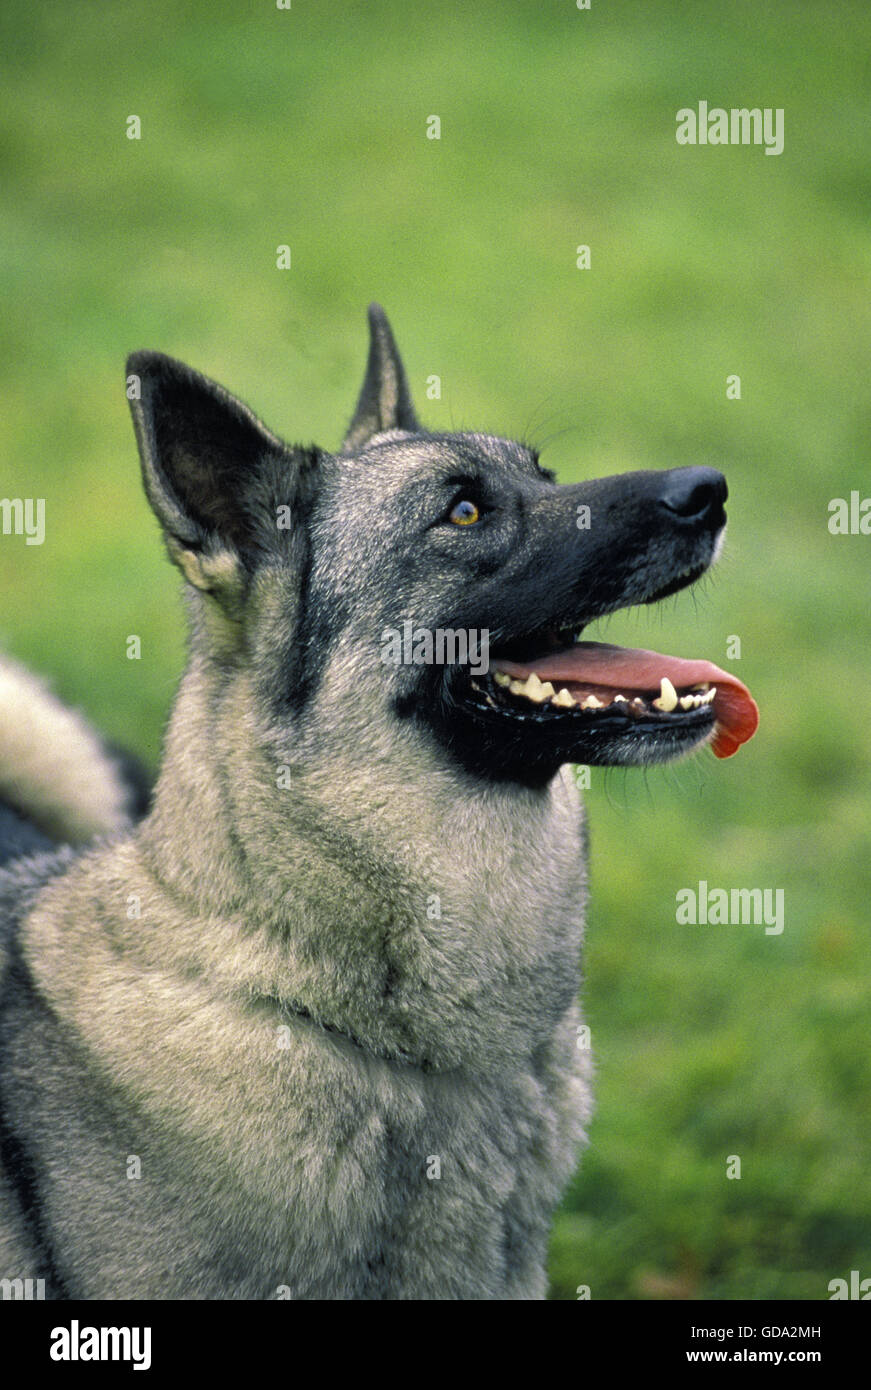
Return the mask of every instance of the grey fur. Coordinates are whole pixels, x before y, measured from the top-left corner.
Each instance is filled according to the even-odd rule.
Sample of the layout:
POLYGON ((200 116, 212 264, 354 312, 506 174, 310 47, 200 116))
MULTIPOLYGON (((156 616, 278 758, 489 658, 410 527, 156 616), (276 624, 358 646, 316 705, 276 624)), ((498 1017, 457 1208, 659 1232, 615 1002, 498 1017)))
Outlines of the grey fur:
MULTIPOLYGON (((566 767, 532 779, 475 769, 476 749, 454 746, 417 668, 389 667, 380 659, 381 630, 406 618, 433 626, 477 612, 512 609, 511 566, 534 577, 548 552, 529 518, 557 516, 552 498, 564 496, 523 446, 481 435, 429 436, 419 430, 389 326, 376 305, 365 386, 341 456, 283 445, 219 387, 157 354, 137 354, 128 366, 144 385, 134 413, 146 488, 173 558, 188 580, 192 653, 173 711, 152 811, 133 834, 78 855, 26 861, 1 877, 7 963, 2 1016, 2 1147, 6 1170, 0 1192, 0 1277, 46 1277, 55 1298, 541 1299, 551 1215, 576 1162, 591 1112, 590 1067, 576 1001, 586 884, 583 814, 566 767), (459 535, 433 521, 446 473, 475 465, 519 498, 507 542, 473 563, 459 535), (276 526, 278 508, 290 508, 290 527, 276 526)), ((660 581, 657 547, 642 540, 637 559, 649 588, 660 581)), ((554 572, 547 585, 569 609, 568 580, 554 572)))
POLYGON ((380 305, 374 303, 369 306, 370 345, 366 373, 357 406, 342 447, 343 454, 353 454, 378 434, 395 428, 415 432, 420 428, 413 406, 404 368, 388 321, 380 305))

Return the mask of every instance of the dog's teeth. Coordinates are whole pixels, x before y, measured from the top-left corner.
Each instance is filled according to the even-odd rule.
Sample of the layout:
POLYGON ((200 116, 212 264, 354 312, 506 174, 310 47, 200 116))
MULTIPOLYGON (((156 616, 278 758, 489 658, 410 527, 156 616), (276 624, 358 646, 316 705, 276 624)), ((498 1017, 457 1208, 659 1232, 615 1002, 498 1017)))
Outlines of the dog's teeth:
POLYGON ((537 703, 543 703, 553 692, 553 686, 548 682, 547 687, 545 687, 536 673, 532 672, 527 680, 524 692, 527 698, 537 703))
POLYGON ((511 693, 524 697, 536 703, 543 703, 554 694, 554 686, 549 682, 542 683, 536 672, 532 672, 524 681, 512 680, 508 681, 508 687, 511 693))
POLYGON ((656 708, 664 712, 670 712, 674 710, 678 703, 678 698, 674 687, 667 677, 662 677, 660 697, 653 700, 652 705, 656 708))
POLYGON ((716 687, 712 687, 706 694, 701 697, 700 702, 701 705, 707 705, 713 702, 717 692, 716 687))
POLYGON ((629 703, 628 699, 622 693, 614 695, 612 703, 629 703))
POLYGON ((645 701, 640 697, 634 697, 631 702, 633 706, 637 706, 640 710, 645 708, 645 701))
POLYGON ((498 670, 494 672, 494 679, 497 685, 501 687, 509 687, 511 683, 511 677, 506 673, 498 670))
POLYGON ((696 702, 695 696, 688 695, 680 698, 679 703, 681 709, 686 711, 695 706, 696 702))
POLYGON ((509 688, 511 693, 528 698, 535 698, 535 683, 539 680, 532 672, 531 675, 522 681, 516 679, 511 681, 509 688))
POLYGON ((551 703, 556 706, 562 708, 573 708, 577 703, 566 688, 561 688, 559 692, 551 698, 551 703))
POLYGON ((581 709, 597 709, 604 708, 604 704, 595 695, 589 694, 581 704, 581 709))

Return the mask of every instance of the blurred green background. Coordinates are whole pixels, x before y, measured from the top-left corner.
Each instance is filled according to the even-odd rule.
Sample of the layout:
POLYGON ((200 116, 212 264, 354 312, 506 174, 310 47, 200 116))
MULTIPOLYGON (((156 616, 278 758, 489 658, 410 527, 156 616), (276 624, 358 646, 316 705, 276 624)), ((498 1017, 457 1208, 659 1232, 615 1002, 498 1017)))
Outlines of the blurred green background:
POLYGON ((433 428, 472 427, 532 438, 564 481, 635 468, 711 462, 728 473, 730 534, 718 572, 699 592, 617 618, 588 634, 725 663, 749 684, 763 712, 760 734, 729 763, 705 756, 650 775, 592 772, 592 886, 584 995, 598 1071, 592 1140, 555 1225, 551 1259, 554 1298, 589 1284, 593 1298, 826 1299, 831 1278, 871 1274, 868 659, 871 537, 829 534, 828 500, 871 491, 871 240, 871 12, 865 3, 599 3, 583 13, 569 0, 318 3, 75 3, 47 7, 6 0, 2 8, 2 308, 0 366, 3 495, 47 498, 44 546, 0 537, 1 643, 51 677, 58 691, 153 764, 184 654, 179 590, 143 498, 123 387, 124 354, 142 346, 174 353, 227 384, 283 435, 337 447, 359 386, 366 350, 365 303, 378 297, 390 313, 424 420, 433 428), (678 147, 674 113, 703 99, 712 105, 784 107, 785 152, 772 158, 759 147, 678 147), (677 926, 674 893, 703 879, 713 886, 784 889, 786 928, 677 926), (125 659, 129 633, 142 637, 142 661, 125 659), (726 400, 726 375, 740 374, 742 399, 726 400), (442 376, 442 400, 424 398, 429 375, 442 376), (727 1155, 741 1156, 742 1179, 726 1180, 727 1155), (278 245, 291 245, 292 269, 276 269, 278 245), (441 141, 425 138, 430 114, 442 118, 441 141), (128 115, 141 117, 142 139, 125 138, 128 115), (591 245, 591 269, 574 265, 580 243, 591 245), (727 661, 728 636, 742 639, 741 661, 727 661))

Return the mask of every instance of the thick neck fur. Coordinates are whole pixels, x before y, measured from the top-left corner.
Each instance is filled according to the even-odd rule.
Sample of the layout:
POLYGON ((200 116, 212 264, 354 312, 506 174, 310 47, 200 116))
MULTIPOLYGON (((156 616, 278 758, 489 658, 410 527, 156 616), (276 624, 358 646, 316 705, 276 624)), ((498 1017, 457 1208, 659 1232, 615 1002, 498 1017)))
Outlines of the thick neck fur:
MULTIPOLYGON (((258 728, 258 702, 245 666, 230 673, 195 655, 178 694, 153 811, 136 836, 137 857, 148 874, 153 913, 174 915, 175 968, 201 976, 215 988, 243 994, 259 1007, 305 1013, 378 1053, 441 1069, 475 1058, 491 1061, 529 1051, 550 1034, 576 991, 585 888, 578 797, 564 773, 542 791, 457 782, 460 775, 398 734, 361 756, 353 740, 333 739, 327 759, 294 762, 294 747, 278 748, 267 727, 258 728), (568 898, 577 927, 568 940, 550 924, 565 918, 568 898), (277 785, 284 756, 290 761, 289 786, 277 785)), ((127 933, 137 953, 149 957, 149 910, 127 933)), ((155 933, 155 962, 166 968, 166 931, 155 933)))

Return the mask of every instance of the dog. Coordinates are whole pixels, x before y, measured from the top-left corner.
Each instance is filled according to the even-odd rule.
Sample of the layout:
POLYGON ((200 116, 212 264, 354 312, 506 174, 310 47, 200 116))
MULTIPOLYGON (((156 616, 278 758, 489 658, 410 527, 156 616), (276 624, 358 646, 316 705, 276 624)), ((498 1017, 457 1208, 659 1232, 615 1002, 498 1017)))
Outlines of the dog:
MULTIPOLYGON (((560 486, 528 445, 484 434, 428 432, 419 425, 392 331, 380 306, 370 306, 369 364, 342 450, 286 445, 225 389, 165 355, 139 351, 127 361, 127 383, 147 495, 187 589, 191 655, 175 702, 151 809, 132 827, 123 809, 87 847, 39 842, 0 874, 3 968, 0 1014, 0 1274, 12 1290, 31 1277, 54 1299, 535 1299, 547 1296, 546 1255, 551 1217, 584 1143, 591 1113, 591 1064, 577 1001, 587 878, 584 816, 568 766, 657 764, 712 743, 726 757, 754 732, 757 709, 743 684, 713 665, 582 640, 586 623, 630 604, 652 603, 694 582, 715 559, 725 524, 726 481, 710 467, 649 471, 560 486)), ((27 814, 19 778, 15 815, 27 814)))

